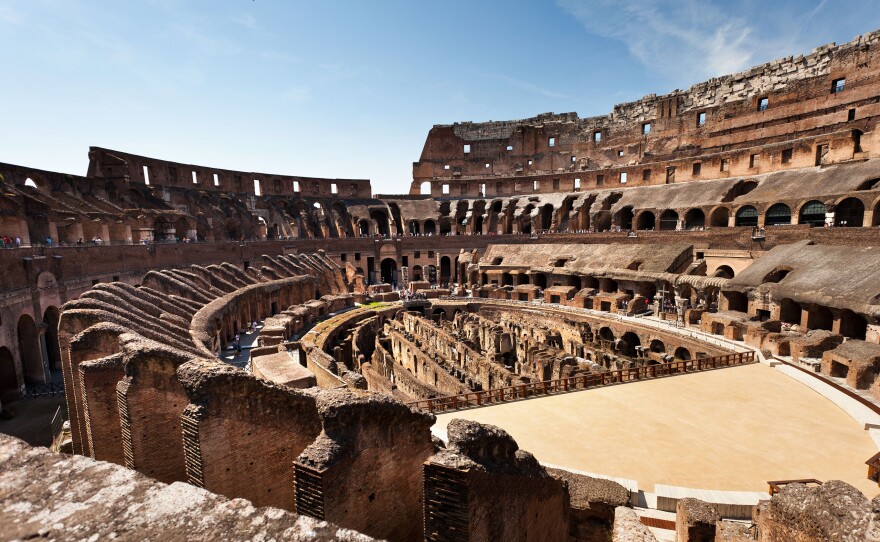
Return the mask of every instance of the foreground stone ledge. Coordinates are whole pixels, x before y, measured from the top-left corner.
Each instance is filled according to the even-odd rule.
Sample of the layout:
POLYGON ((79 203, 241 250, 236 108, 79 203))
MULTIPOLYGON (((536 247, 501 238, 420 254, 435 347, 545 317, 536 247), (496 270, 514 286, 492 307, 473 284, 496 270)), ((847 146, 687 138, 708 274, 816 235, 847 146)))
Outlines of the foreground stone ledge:
POLYGON ((163 484, 120 466, 83 457, 54 454, 47 449, 31 447, 18 439, 0 434, 0 537, 4 540, 24 540, 36 538, 56 540, 107 540, 111 539, 147 541, 164 540, 210 541, 221 540, 259 540, 368 542, 375 539, 325 522, 268 507, 257 508, 243 499, 229 499, 184 483, 163 484))
POLYGON ((638 516, 634 510, 622 506, 615 509, 615 515, 612 538, 612 542, 657 542, 656 538, 644 524, 642 524, 638 516))

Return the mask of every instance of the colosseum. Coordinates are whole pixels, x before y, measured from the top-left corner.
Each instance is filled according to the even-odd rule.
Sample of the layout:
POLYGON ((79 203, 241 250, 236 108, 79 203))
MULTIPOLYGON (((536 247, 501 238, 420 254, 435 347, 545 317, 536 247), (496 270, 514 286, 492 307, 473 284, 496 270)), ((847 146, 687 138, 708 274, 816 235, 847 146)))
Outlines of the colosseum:
POLYGON ((435 125, 429 130, 407 194, 377 196, 367 179, 334 179, 218 169, 91 146, 85 177, 0 163, 0 403, 2 432, 39 395, 63 395, 48 450, 0 433, 0 539, 89 539, 489 541, 727 541, 800 542, 880 540, 880 353, 880 35, 878 31, 661 95, 650 95, 598 117, 545 113, 527 119, 435 125))

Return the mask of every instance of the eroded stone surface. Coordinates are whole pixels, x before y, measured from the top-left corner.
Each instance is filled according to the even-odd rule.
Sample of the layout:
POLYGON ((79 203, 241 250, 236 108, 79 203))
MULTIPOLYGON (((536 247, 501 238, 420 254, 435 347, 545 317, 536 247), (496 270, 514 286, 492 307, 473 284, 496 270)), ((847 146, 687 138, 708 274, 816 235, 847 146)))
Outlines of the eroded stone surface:
POLYGON ((153 541, 183 539, 194 541, 237 540, 343 541, 368 542, 371 538, 327 523, 274 508, 256 508, 243 499, 228 499, 184 483, 163 484, 123 467, 82 457, 54 454, 43 448, 34 448, 17 439, 0 434, 0 522, 3 539, 104 540, 112 539, 153 541))

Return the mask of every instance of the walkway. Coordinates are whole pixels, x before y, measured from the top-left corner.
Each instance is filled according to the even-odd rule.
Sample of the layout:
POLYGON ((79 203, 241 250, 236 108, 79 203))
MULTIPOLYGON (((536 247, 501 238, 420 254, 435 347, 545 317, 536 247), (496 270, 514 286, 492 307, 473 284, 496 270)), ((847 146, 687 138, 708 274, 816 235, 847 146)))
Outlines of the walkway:
POLYGON ((260 331, 263 327, 263 321, 259 321, 255 332, 249 333, 244 333, 240 335, 241 353, 236 354, 231 345, 221 353, 220 359, 225 362, 236 367, 243 369, 250 372, 250 348, 255 345, 260 331))

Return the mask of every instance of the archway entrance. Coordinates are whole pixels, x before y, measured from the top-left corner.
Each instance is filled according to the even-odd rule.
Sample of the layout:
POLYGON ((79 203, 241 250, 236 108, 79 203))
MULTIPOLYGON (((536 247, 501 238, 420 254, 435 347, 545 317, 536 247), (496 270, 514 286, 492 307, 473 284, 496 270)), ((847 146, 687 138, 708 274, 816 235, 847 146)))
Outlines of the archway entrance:
POLYGON ((862 227, 864 218, 864 204, 858 198, 846 198, 837 205, 835 213, 835 227, 862 227))
POLYGON ((639 230, 653 230, 655 226, 656 219, 654 214, 649 211, 645 211, 638 215, 637 228, 639 230))
POLYGON ((58 308, 51 306, 44 312, 43 320, 48 326, 45 337, 47 350, 47 359, 50 370, 57 371, 61 371, 61 357, 60 348, 58 340, 58 325, 60 317, 60 312, 58 308))
POLYGON ((447 256, 443 256, 440 260, 440 277, 441 283, 448 283, 452 280, 451 271, 451 259, 447 256))
POLYGON ((0 402, 8 402, 19 398, 19 392, 18 381, 13 358, 11 351, 5 347, 0 347, 0 402))
POLYGON ((27 315, 22 315, 19 319, 17 326, 17 331, 19 350, 26 383, 45 383, 46 377, 41 356, 39 340, 35 322, 31 316, 27 315))
POLYGON ((382 282, 387 284, 396 285, 397 277, 397 265, 395 260, 391 258, 386 258, 381 261, 381 278, 382 282))

